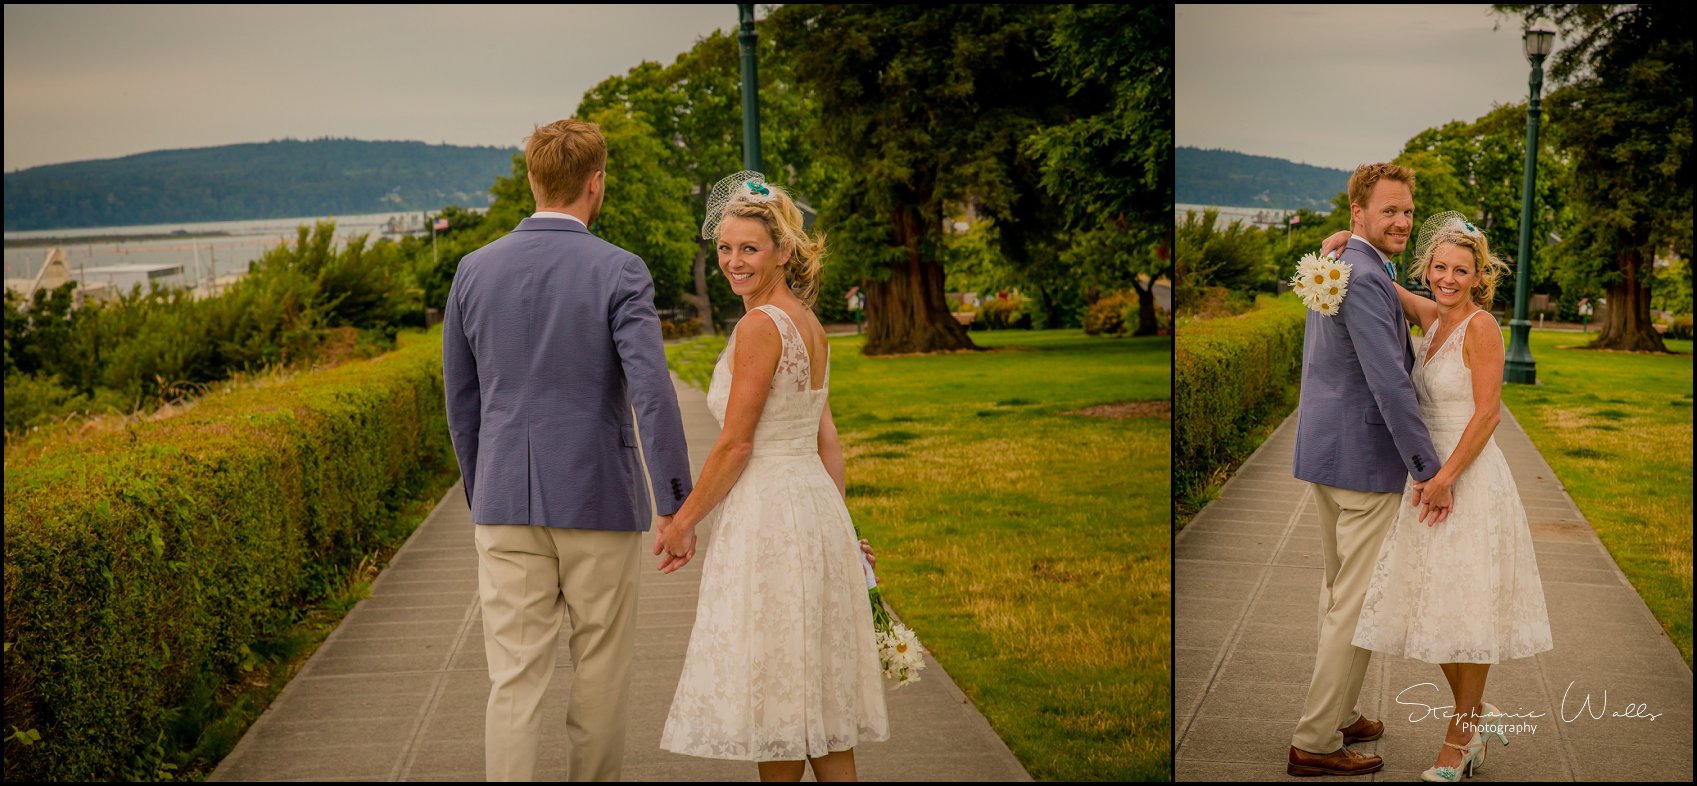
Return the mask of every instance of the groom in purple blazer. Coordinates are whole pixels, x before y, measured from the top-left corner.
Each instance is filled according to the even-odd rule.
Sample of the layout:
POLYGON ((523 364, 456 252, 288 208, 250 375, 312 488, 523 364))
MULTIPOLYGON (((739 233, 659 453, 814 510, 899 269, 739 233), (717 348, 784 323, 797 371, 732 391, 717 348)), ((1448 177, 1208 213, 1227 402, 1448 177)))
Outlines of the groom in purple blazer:
POLYGON ((1413 218, 1413 171, 1383 162, 1359 166, 1348 183, 1353 235, 1341 258, 1352 267, 1347 289, 1336 316, 1307 313, 1294 475, 1311 483, 1319 511, 1324 574, 1320 605, 1321 622, 1316 662, 1302 717, 1292 739, 1286 771, 1292 775, 1359 775, 1377 771, 1384 766, 1380 757, 1351 751, 1345 744, 1379 739, 1384 724, 1364 717, 1356 707, 1371 652, 1351 645, 1372 571, 1384 539, 1395 522, 1408 475, 1420 482, 1415 488, 1433 516, 1445 516, 1450 503, 1450 488, 1429 482, 1441 466, 1421 417, 1410 375, 1415 359, 1406 321, 1394 285, 1396 274, 1389 257, 1407 246, 1413 218))
POLYGON ((604 198, 607 148, 596 125, 566 119, 535 130, 524 150, 537 212, 508 234, 462 259, 444 313, 443 367, 449 427, 471 513, 479 559, 479 585, 491 689, 486 718, 486 775, 491 780, 533 779, 540 741, 540 702, 553 673, 560 626, 569 614, 574 680, 567 716, 570 780, 617 780, 622 766, 641 536, 657 513, 662 530, 693 488, 681 416, 666 364, 650 275, 642 259, 589 233, 604 198), (638 451, 639 434, 657 509, 651 510, 638 451))

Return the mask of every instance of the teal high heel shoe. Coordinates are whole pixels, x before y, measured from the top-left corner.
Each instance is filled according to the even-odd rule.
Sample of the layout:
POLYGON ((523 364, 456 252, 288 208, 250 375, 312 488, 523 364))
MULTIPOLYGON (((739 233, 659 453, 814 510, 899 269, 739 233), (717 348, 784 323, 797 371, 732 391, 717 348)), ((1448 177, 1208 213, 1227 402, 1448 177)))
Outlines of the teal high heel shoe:
POLYGON ((1464 756, 1461 765, 1429 768, 1422 773, 1421 780, 1427 782, 1459 782, 1465 777, 1469 777, 1483 764, 1485 756, 1485 738, 1476 731, 1474 736, 1466 746, 1459 745, 1445 741, 1443 745, 1463 752, 1464 756))
POLYGON ((1496 737, 1502 745, 1506 746, 1510 743, 1506 735, 1504 714, 1492 704, 1485 702, 1480 702, 1483 713, 1479 729, 1483 735, 1496 737))

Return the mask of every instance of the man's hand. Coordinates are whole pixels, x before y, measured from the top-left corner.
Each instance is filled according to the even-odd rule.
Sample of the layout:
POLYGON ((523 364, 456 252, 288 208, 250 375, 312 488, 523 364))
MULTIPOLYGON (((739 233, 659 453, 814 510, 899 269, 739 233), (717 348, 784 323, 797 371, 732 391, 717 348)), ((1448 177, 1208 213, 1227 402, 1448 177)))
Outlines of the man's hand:
POLYGON ((1414 484, 1411 506, 1420 510, 1420 520, 1430 526, 1434 526, 1446 520, 1453 506, 1453 480, 1447 478, 1442 471, 1426 482, 1414 484))
POLYGON ((657 533, 654 554, 662 556, 658 569, 665 573, 670 573, 682 568, 693 558, 697 543, 697 538, 692 525, 674 525, 674 516, 660 516, 657 521, 657 533))
POLYGON ((663 536, 674 520, 674 515, 660 515, 656 516, 655 525, 656 537, 653 554, 658 555, 662 553, 662 545, 663 536))

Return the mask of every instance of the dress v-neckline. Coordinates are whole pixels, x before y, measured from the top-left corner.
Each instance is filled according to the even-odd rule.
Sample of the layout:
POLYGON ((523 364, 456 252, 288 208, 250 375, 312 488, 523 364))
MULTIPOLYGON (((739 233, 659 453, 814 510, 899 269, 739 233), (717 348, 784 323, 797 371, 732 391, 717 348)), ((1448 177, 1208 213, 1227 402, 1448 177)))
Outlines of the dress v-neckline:
MULTIPOLYGON (((1455 335, 1463 330, 1471 319, 1481 309, 1477 309, 1473 312, 1468 313, 1464 319, 1459 320, 1455 327, 1434 349, 1430 346, 1434 343, 1430 338, 1422 348, 1423 354, 1421 365, 1422 369, 1426 368, 1439 352, 1441 352, 1455 335)), ((1432 339, 1436 337, 1436 328, 1441 322, 1441 317, 1434 319, 1432 339)))

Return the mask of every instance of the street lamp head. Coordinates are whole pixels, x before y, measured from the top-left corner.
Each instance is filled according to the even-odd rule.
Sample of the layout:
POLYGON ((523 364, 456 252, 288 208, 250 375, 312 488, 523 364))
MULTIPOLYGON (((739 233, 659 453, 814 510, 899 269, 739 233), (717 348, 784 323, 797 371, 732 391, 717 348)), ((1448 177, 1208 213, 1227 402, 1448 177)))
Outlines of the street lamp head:
POLYGON ((1548 56, 1553 48, 1554 32, 1540 29, 1531 29, 1524 32, 1523 42, 1525 54, 1529 60, 1536 62, 1548 56))

